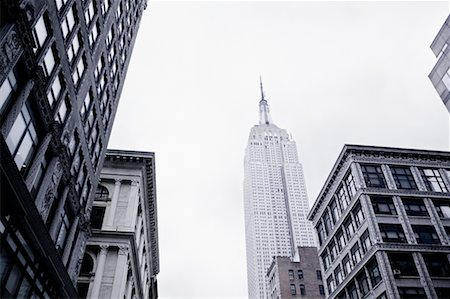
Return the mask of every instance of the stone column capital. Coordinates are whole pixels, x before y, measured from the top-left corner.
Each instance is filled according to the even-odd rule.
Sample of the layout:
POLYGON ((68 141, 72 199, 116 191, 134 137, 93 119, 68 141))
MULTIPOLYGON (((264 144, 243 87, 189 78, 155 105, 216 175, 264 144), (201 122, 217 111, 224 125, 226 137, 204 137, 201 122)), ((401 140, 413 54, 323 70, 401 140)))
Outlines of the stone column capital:
POLYGON ((121 255, 127 255, 128 253, 128 245, 122 245, 118 246, 119 248, 118 254, 121 255))
POLYGON ((115 180, 115 184, 116 186, 121 184, 122 183, 122 179, 120 178, 116 178, 115 180))
POLYGON ((103 244, 99 246, 101 249, 100 254, 102 255, 106 255, 107 251, 108 251, 109 245, 108 245, 103 244))
POLYGON ((138 179, 134 179, 132 180, 131 181, 131 185, 134 186, 139 186, 140 183, 138 179))

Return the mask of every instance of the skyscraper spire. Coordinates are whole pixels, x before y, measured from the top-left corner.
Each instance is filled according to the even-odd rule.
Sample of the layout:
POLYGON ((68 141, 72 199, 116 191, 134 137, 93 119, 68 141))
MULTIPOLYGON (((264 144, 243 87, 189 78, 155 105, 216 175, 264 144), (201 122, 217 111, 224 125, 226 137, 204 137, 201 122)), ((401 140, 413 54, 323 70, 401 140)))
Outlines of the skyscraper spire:
POLYGON ((271 120, 270 110, 266 99, 265 98, 261 76, 260 77, 260 85, 261 95, 261 99, 259 103, 260 117, 259 123, 260 125, 264 124, 269 125, 267 124, 272 124, 272 118, 271 120))

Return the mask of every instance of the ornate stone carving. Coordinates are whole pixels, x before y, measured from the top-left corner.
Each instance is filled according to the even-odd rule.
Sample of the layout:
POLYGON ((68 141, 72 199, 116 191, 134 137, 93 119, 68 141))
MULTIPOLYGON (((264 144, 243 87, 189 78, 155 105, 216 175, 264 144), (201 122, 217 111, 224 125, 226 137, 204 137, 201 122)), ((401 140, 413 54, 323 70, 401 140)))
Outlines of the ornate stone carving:
POLYGON ((43 219, 46 220, 50 211, 50 208, 55 198, 56 191, 60 180, 61 178, 62 170, 61 165, 58 160, 56 162, 53 171, 49 186, 48 187, 43 199, 40 203, 38 207, 38 209, 43 219))
POLYGON ((13 26, 5 37, 0 47, 0 73, 1 77, 6 76, 9 71, 9 67, 7 67, 13 63, 20 55, 21 50, 21 43, 20 38, 17 32, 13 26))
POLYGON ((128 253, 128 245, 119 245, 118 248, 119 246, 118 254, 121 255, 127 255, 128 253))

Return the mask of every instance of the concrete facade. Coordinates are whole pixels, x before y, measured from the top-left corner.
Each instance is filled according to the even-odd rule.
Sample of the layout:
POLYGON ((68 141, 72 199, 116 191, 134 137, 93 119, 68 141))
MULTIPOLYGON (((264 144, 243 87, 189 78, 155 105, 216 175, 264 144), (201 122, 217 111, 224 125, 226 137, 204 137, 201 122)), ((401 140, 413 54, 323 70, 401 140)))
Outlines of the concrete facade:
POLYGON ((450 49, 448 46, 450 43, 450 14, 439 31, 438 35, 436 36, 431 45, 431 49, 437 58, 437 61, 430 74, 429 73, 429 77, 432 83, 435 88, 448 111, 450 112, 450 49))
POLYGON ((157 281, 156 277, 159 272, 158 232, 157 226, 154 157, 154 153, 108 150, 92 209, 91 218, 92 236, 88 239, 85 253, 78 282, 78 292, 81 298, 124 298, 128 299, 137 298, 157 298, 157 281))
POLYGON ((325 294, 320 264, 316 247, 298 247, 295 258, 283 257, 274 257, 271 265, 267 273, 270 287, 270 299, 283 299, 294 298, 317 299, 325 299, 325 294))
POLYGON ((0 6, 0 142, 1 214, 0 218, 1 248, 0 294, 4 297, 36 297, 77 298, 75 286, 87 238, 90 233, 89 224, 90 212, 122 88, 142 15, 148 1, 98 0, 1 0, 0 6))
POLYGON ((450 192, 450 152, 351 145, 346 145, 342 151, 316 201, 308 216, 313 221, 319 241, 319 254, 326 287, 327 298, 390 298, 448 298, 450 291, 450 192))

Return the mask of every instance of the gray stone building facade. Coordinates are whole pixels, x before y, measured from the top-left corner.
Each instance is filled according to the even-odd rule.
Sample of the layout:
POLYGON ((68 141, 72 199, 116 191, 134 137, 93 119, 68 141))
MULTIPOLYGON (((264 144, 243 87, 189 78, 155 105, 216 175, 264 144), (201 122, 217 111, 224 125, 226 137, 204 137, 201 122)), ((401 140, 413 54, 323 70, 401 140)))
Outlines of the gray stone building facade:
POLYGON ((379 147, 352 145, 345 145, 308 216, 313 222, 318 236, 320 261, 324 276, 327 298, 430 298, 449 298, 450 288, 450 159, 450 152, 379 147))
POLYGON ((125 1, 116 0, 1 0, 0 5, 0 172, 1 197, 0 225, 1 241, 0 294, 4 297, 74 298, 78 296, 75 286, 89 231, 89 215, 119 99, 142 15, 148 0, 125 1))
POLYGON ((298 247, 294 258, 278 256, 274 257, 273 261, 268 270, 267 274, 270 287, 270 299, 284 299, 293 298, 316 299, 325 299, 325 294, 320 264, 316 247, 298 247))
POLYGON ((440 30, 438 34, 433 41, 431 45, 431 49, 437 58, 437 61, 430 74, 429 73, 429 77, 433 85, 437 91, 446 108, 450 113, 450 49, 448 46, 450 43, 450 15, 449 15, 440 30))
POLYGON ((157 299, 157 281, 156 277, 159 272, 159 262, 155 170, 154 154, 147 152, 108 150, 105 160, 92 209, 91 218, 92 235, 88 240, 78 282, 78 292, 81 298, 124 298, 128 299, 137 298, 157 299))

